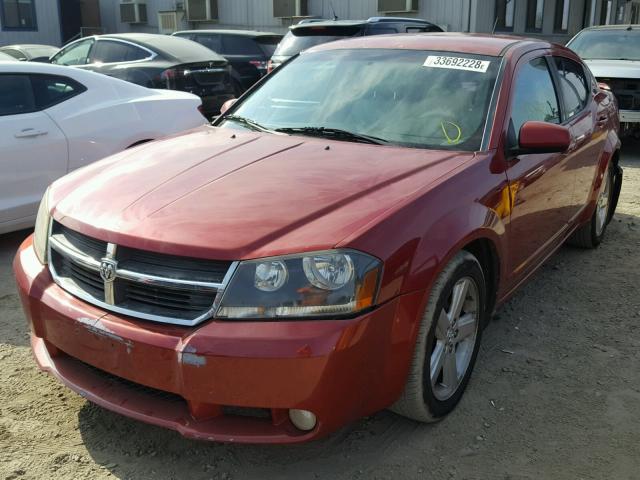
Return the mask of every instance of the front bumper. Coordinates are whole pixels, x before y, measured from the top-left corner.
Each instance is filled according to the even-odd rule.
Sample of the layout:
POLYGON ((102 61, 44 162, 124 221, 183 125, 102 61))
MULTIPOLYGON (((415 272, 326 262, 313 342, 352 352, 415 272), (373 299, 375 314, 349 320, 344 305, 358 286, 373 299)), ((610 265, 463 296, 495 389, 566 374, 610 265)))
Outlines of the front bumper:
POLYGON ((348 422, 387 407, 397 399, 403 389, 422 306, 423 292, 407 294, 355 319, 345 320, 267 322, 210 322, 191 328, 141 321, 115 315, 78 300, 53 283, 48 270, 37 261, 30 237, 20 248, 14 262, 14 270, 23 305, 32 333, 32 347, 38 365, 88 400, 118 413, 146 422, 175 430, 186 437, 229 442, 266 443, 289 443, 305 441, 330 433, 348 422), (309 410, 316 414, 318 422, 314 430, 307 432, 296 429, 287 417, 290 408, 309 410))

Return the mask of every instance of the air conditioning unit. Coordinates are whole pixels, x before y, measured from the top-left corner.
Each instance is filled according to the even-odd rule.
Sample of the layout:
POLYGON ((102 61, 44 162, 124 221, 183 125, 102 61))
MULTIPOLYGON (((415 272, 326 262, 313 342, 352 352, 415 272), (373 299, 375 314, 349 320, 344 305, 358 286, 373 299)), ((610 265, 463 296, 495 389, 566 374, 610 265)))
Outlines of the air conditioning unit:
POLYGON ((281 18, 304 17, 308 15, 307 0, 273 0, 273 16, 276 18, 281 18))
POLYGON ((176 32, 178 29, 178 11, 165 11, 163 12, 158 12, 158 28, 160 34, 170 34, 176 32))
POLYGON ((120 19, 122 23, 129 23, 133 24, 142 23, 147 23, 147 8, 145 0, 121 0, 120 7, 120 19))
POLYGON ((218 4, 217 0, 187 0, 185 1, 187 16, 187 20, 191 22, 210 22, 218 19, 218 4))
POLYGON ((378 11, 381 13, 396 13, 419 12, 419 0, 378 0, 378 11))

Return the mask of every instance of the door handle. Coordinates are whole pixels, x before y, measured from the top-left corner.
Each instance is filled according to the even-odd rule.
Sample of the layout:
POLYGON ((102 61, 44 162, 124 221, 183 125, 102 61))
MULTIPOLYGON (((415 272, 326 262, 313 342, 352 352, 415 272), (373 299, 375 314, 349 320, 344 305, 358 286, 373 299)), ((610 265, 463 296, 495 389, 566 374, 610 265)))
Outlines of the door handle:
POLYGON ((48 131, 31 128, 26 128, 15 134, 15 138, 23 138, 36 137, 41 135, 45 135, 49 132, 48 131))

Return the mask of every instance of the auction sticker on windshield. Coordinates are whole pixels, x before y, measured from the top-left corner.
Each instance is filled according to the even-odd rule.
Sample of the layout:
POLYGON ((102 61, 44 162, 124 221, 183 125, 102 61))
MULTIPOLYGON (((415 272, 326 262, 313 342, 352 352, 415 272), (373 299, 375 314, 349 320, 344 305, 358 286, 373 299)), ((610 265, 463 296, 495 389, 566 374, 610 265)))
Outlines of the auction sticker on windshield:
POLYGON ((445 56, 434 56, 430 55, 427 58, 423 65, 423 66, 427 67, 473 71, 477 72, 486 73, 487 70, 491 62, 469 58, 445 56))

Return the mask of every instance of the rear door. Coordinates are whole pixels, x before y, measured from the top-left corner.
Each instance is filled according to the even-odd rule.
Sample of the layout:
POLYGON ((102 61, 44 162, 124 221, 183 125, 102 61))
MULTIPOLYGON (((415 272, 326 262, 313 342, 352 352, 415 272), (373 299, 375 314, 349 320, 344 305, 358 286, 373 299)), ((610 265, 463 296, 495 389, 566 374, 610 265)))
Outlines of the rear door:
MULTIPOLYGON (((507 174, 512 194, 512 211, 508 228, 509 248, 508 257, 511 286, 515 285, 553 249, 568 227, 569 213, 571 207, 575 173, 570 167, 569 157, 563 153, 526 154, 525 155, 509 154, 507 174)), ((519 61, 511 89, 510 113, 507 138, 507 149, 517 146, 520 128, 526 121, 539 121, 561 124, 560 101, 553 82, 548 58, 536 55, 528 55, 519 61)))
MULTIPOLYGON (((0 143, 2 150, 0 157, 0 232, 10 224, 25 226, 34 219, 40 199, 49 184, 66 173, 68 160, 67 141, 65 135, 43 110, 42 97, 33 89, 37 81, 32 82, 33 77, 25 74, 0 74, 0 143)), ((43 76, 37 76, 39 81, 43 76)))
POLYGON ((596 175, 598 162, 605 145, 607 133, 606 121, 608 117, 606 111, 599 111, 598 103, 595 99, 596 92, 592 83, 581 64, 571 59, 560 56, 553 56, 553 62, 556 72, 556 79, 560 96, 562 100, 564 125, 568 127, 571 133, 572 144, 568 151, 568 166, 575 174, 575 179, 570 210, 570 220, 576 218, 585 207, 589 198, 596 175), (599 122, 600 117, 603 121, 599 122))

